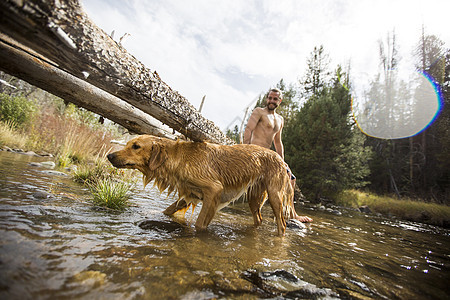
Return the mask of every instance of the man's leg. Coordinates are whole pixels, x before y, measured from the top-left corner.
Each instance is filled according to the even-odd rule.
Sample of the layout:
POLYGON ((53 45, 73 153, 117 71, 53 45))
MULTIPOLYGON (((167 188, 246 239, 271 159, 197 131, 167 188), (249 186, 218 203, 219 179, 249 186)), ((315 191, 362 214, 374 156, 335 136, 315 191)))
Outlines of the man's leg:
MULTIPOLYGON (((294 203, 294 197, 292 197, 291 202, 293 203, 291 203, 293 214, 294 214, 292 218, 304 223, 308 223, 313 221, 313 219, 307 216, 300 216, 296 213, 294 203)), ((293 174, 289 167, 288 168, 288 175, 289 175, 291 180, 290 180, 293 191, 295 191, 296 182, 296 178, 293 174)))

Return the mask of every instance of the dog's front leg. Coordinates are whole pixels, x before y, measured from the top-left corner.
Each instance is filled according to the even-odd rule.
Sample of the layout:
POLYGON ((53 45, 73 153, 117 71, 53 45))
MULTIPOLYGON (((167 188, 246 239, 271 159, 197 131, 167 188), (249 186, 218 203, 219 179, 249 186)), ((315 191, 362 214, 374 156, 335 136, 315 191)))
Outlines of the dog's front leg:
POLYGON ((265 194, 257 193, 258 194, 253 193, 249 193, 248 196, 248 202, 250 209, 251 212, 253 216, 254 221, 254 225, 257 227, 262 224, 261 208, 264 202, 263 199, 264 201, 265 194))
POLYGON ((203 189, 203 196, 202 207, 198 217, 196 221, 195 226, 197 230, 204 230, 209 224, 215 215, 220 203, 221 193, 223 189, 222 184, 217 183, 203 189))

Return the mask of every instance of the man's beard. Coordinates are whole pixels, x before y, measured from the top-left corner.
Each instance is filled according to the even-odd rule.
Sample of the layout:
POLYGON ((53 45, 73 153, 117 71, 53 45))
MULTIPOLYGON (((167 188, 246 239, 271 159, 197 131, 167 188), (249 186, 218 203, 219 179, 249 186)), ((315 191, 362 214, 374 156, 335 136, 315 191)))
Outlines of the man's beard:
POLYGON ((279 105, 272 103, 270 103, 265 106, 269 109, 268 110, 272 111, 276 109, 278 106, 279 105), (272 105, 272 109, 271 107, 272 105))

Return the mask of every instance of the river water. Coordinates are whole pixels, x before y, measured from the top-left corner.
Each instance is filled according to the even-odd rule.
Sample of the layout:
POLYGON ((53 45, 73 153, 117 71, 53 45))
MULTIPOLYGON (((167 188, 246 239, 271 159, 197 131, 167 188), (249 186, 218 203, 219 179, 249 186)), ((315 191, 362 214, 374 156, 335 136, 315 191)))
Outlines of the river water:
POLYGON ((341 215, 299 206, 297 210, 314 218, 314 223, 304 228, 290 225, 284 238, 278 237, 270 206, 263 207, 263 224, 258 228, 253 228, 253 220, 246 203, 237 202, 218 213, 206 232, 196 233, 193 226, 199 207, 191 220, 189 211, 185 219, 180 216, 172 220, 160 212, 174 200, 149 187, 144 191, 141 185, 134 194, 131 208, 121 213, 96 208, 90 203, 88 191, 65 176, 41 166, 32 166, 30 162, 41 162, 48 159, 0 151, 0 299, 293 299, 297 298, 316 299, 450 299, 450 231, 442 228, 384 218, 341 208, 341 215))

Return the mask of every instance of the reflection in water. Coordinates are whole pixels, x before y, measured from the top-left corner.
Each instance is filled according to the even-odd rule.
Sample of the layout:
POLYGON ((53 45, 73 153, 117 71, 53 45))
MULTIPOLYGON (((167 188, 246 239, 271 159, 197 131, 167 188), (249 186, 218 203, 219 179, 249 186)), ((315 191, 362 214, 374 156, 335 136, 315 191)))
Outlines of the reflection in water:
POLYGON ((238 202, 218 213, 206 232, 196 233, 187 213, 187 219, 170 219, 160 212, 173 201, 153 190, 139 191, 134 197, 134 206, 124 213, 114 213, 92 207, 87 191, 66 177, 46 173, 43 168, 29 166, 28 162, 42 159, 0 151, 0 265, 0 298, 5 299, 49 298, 180 299, 204 299, 221 298, 232 299, 285 298, 402 298, 445 299, 449 292, 449 232, 441 228, 387 219, 343 209, 342 216, 312 210, 307 212, 316 221, 305 229, 289 227, 285 238, 280 238, 269 206, 263 209, 264 225, 255 229, 247 204, 238 202), (35 192, 48 193, 50 197, 41 197, 35 192))

